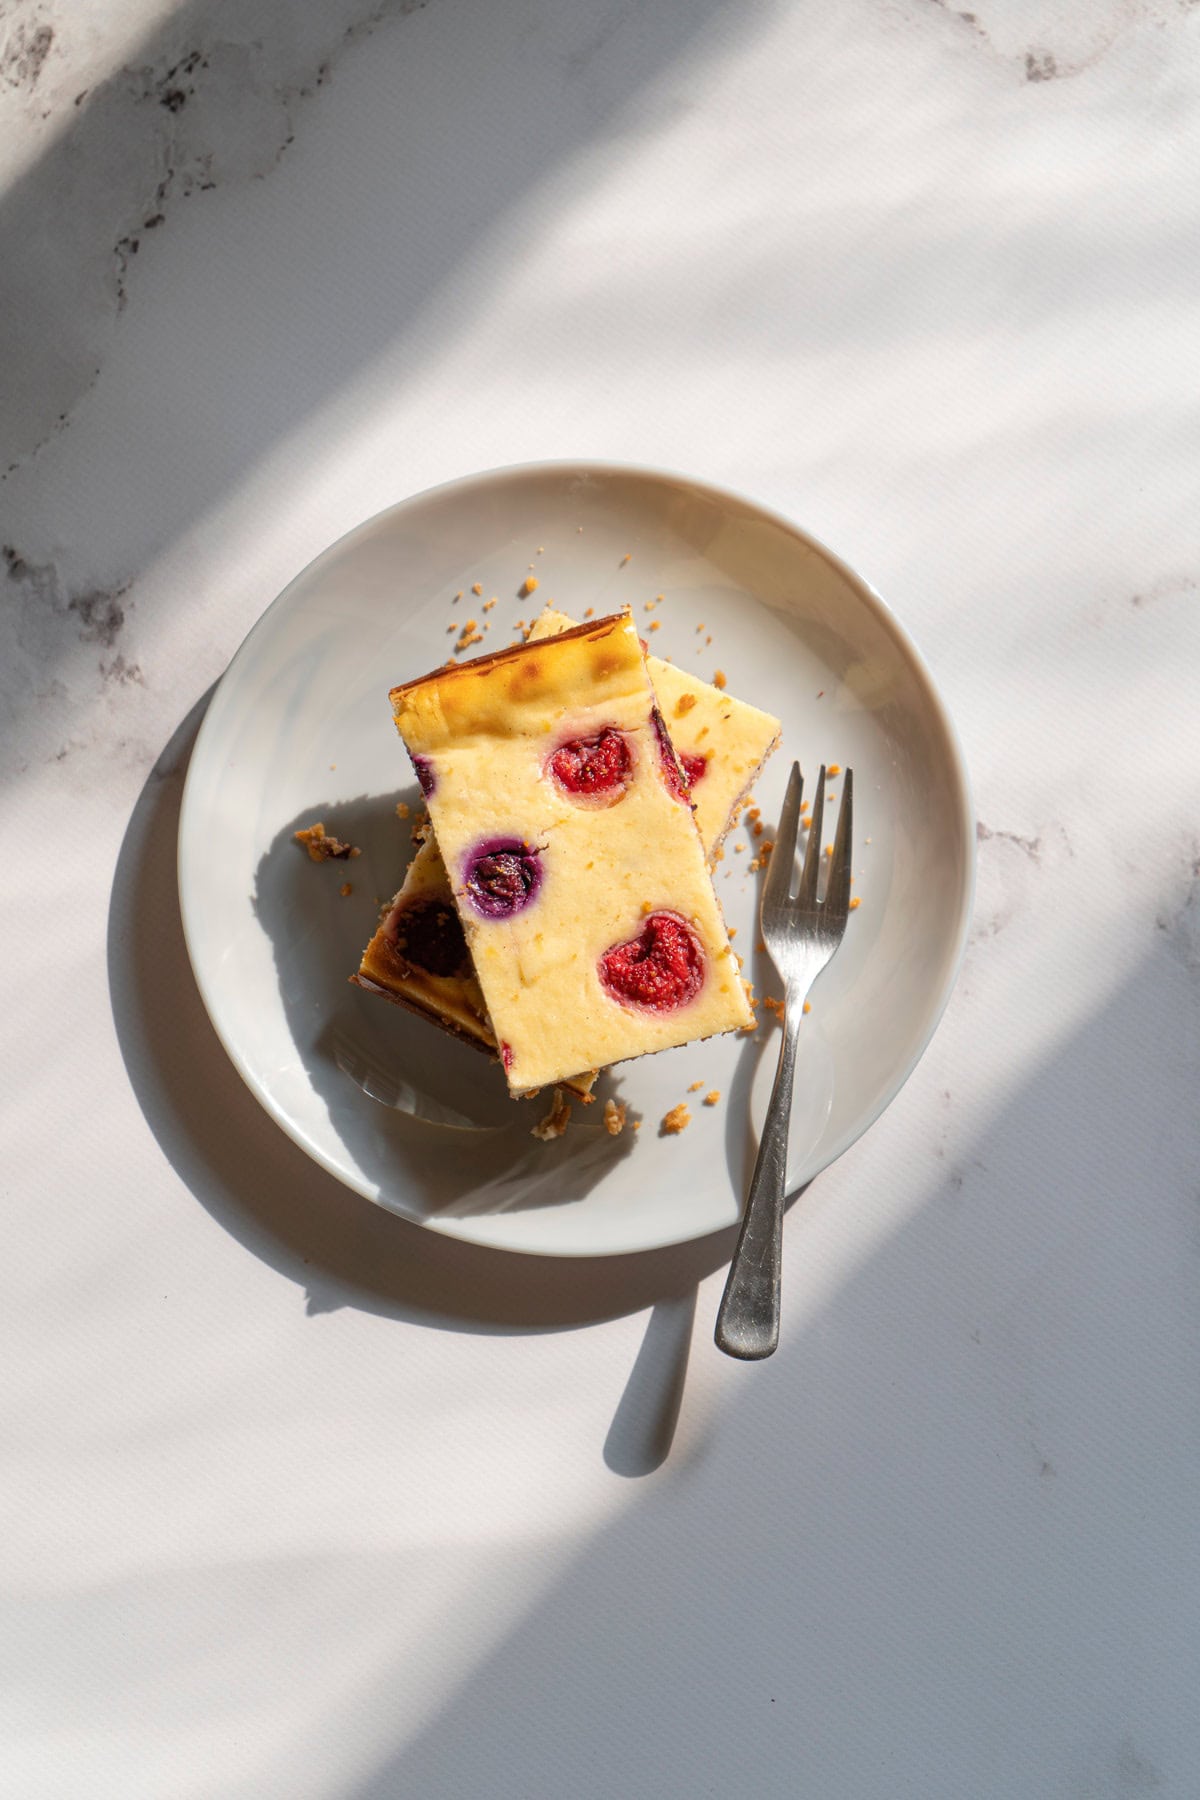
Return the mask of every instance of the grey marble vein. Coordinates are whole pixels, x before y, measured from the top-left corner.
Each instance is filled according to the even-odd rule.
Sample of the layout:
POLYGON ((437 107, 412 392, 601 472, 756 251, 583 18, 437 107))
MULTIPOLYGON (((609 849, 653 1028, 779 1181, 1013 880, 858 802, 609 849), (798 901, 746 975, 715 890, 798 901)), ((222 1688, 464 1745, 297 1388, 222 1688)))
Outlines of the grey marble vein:
MULTIPOLYGON (((9 475, 67 424, 72 411, 96 380, 117 317, 129 300, 138 255, 148 234, 165 228, 176 207, 214 189, 268 176, 293 143, 298 113, 332 78, 340 54, 390 20, 420 10, 429 0, 344 0, 337 8, 294 8, 282 0, 253 0, 250 5, 194 0, 169 15, 113 73, 74 94, 60 136, 0 200, 0 261, 7 275, 0 293, 0 339, 6 347, 6 403, 0 416, 0 472, 9 475)), ((55 36, 49 24, 31 31, 20 20, 10 30, 0 75, 28 95, 35 87, 55 36)))

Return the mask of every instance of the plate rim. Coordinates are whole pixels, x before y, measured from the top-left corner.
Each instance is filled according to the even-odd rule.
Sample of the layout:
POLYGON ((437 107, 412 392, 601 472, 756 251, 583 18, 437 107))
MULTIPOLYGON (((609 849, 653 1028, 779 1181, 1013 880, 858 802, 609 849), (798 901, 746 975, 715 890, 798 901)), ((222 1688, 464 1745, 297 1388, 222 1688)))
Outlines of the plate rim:
POLYGON ((897 639, 922 683, 949 748, 955 794, 966 849, 965 874, 952 955, 925 1028, 913 1051, 864 1120, 839 1135, 804 1182, 787 1194, 788 1205, 866 1133, 887 1110, 917 1068, 941 1022, 965 960, 974 905, 977 874, 976 820, 970 777, 960 735, 918 643, 873 583, 809 530, 783 512, 737 490, 692 474, 663 466, 606 459, 564 457, 498 465, 434 483, 384 507, 347 529, 298 570, 263 610, 238 645, 214 687, 190 753, 182 793, 176 839, 176 883, 183 934, 192 975, 211 1026, 239 1076, 264 1110, 299 1148, 343 1186, 409 1224, 500 1253, 576 1261, 647 1254, 698 1243, 736 1229, 741 1217, 728 1225, 611 1248, 518 1246, 495 1242, 469 1229, 471 1217, 427 1215, 416 1219, 354 1179, 320 1147, 262 1085, 222 1026, 218 1005, 204 977, 189 918, 185 866, 199 786, 197 775, 211 738, 218 738, 228 679, 259 633, 299 587, 355 540, 437 496, 515 476, 552 477, 568 472, 682 485, 722 503, 742 507, 782 529, 824 559, 874 608, 897 639))

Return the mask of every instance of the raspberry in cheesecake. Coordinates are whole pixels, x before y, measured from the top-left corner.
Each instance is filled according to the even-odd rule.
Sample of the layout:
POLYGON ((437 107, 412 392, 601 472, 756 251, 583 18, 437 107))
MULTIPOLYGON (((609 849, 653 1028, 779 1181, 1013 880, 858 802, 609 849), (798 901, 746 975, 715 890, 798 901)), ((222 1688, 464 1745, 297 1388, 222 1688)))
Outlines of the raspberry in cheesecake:
POLYGON ((489 1028, 482 995, 475 979, 463 931, 435 840, 430 836, 424 840, 409 867, 403 885, 367 947, 354 980, 369 991, 379 992, 442 1025, 449 1031, 494 1052, 496 1047, 489 1028))
POLYGON ((603 1065, 749 1025, 751 1015, 710 880, 703 847, 647 672, 636 627, 626 612, 435 673, 391 691, 395 723, 422 776, 429 812, 488 1018, 513 1093, 527 1092, 603 1065))
MULTIPOLYGON (((654 655, 646 655, 646 665, 668 736, 687 777, 688 792, 707 855, 712 858, 781 736, 780 720, 654 655)), ((530 637, 540 637, 572 628, 573 621, 548 606, 537 620, 530 637)))
MULTIPOLYGON (((468 956, 452 967, 438 929, 431 933, 429 924, 457 916, 450 885, 433 833, 429 833, 418 847, 400 889, 366 949, 354 982, 429 1018, 482 1050, 498 1054, 483 997, 468 956), (405 922, 415 915, 416 929, 405 922)), ((711 858, 780 736, 779 720, 659 658, 648 656, 646 664, 669 735, 690 782, 690 798, 706 854, 711 858)), ((595 787, 622 754, 601 735, 596 746, 566 747, 556 759, 561 773, 576 768, 582 785, 595 787)), ((537 641, 575 628, 573 619, 547 606, 532 626, 528 641, 537 641)), ((594 1078, 591 1074, 567 1083, 578 1094, 587 1095, 594 1078)), ((428 783, 430 769, 419 764, 428 783)))

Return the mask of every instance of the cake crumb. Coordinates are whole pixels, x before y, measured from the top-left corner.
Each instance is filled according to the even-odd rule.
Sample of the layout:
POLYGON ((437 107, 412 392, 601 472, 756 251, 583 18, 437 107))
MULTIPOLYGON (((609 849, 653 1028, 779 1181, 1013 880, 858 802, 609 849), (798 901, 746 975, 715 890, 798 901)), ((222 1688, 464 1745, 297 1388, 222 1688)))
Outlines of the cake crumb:
POLYGON ((539 555, 544 554, 544 545, 538 545, 536 553, 539 555))
POLYGON ((660 630, 661 621, 654 620, 649 624, 648 629, 651 633, 660 630))
POLYGON ((841 766, 835 763, 830 763, 827 768, 827 776, 831 778, 840 775, 841 771, 841 766))
POLYGON ((698 1092, 703 1088, 704 1084, 702 1080, 698 1080, 689 1085, 688 1092, 698 1092))
POLYGON ((855 910, 861 903, 860 897, 856 896, 850 899, 849 903, 848 910, 855 910))
POLYGON ((400 801, 397 805, 395 810, 397 819, 406 820, 410 817, 410 807, 408 803, 400 801))
POLYGON ((483 633, 477 629, 469 633, 465 633, 455 645, 456 652, 470 647, 483 641, 483 633))
POLYGON ((300 829, 293 834, 295 840, 305 848, 311 860, 318 862, 334 859, 342 860, 358 856, 361 852, 355 847, 340 840, 334 835, 326 833, 323 822, 318 821, 308 827, 300 829))
POLYGON ((705 645, 711 645, 712 641, 712 636, 710 634, 705 636, 705 645))
POLYGON ((691 1123, 691 1115, 686 1103, 681 1102, 665 1114, 661 1122, 661 1135, 678 1135, 691 1123))
POLYGON ((811 1012, 811 1002, 805 1000, 803 1004, 803 1013, 807 1014, 811 1012))
POLYGON ((605 1128, 609 1135, 614 1137, 621 1134, 625 1126, 627 1109, 626 1104, 617 1102, 610 1097, 605 1103, 603 1118, 605 1128))
POLYGON ((785 1004, 783 1000, 768 995, 763 997, 762 1005, 782 1023, 785 1015, 785 1004))
POLYGON ((562 1136, 570 1120, 570 1104, 561 1088, 555 1087, 550 1111, 532 1129, 531 1135, 542 1141, 550 1141, 562 1136))
POLYGON ((472 593, 478 596, 482 594, 483 591, 481 582, 474 582, 471 589, 472 593))
POLYGON ((665 597, 664 593, 660 593, 655 596, 656 602, 661 603, 664 601, 665 597))
POLYGON ((497 598, 493 597, 483 603, 482 609, 485 613, 494 608, 497 603, 497 598))
POLYGON ((625 552, 620 560, 620 566, 626 566, 631 560, 631 553, 625 552))
POLYGON ((458 590, 453 597, 452 605, 463 598, 463 590, 458 590))
POLYGON ((708 1092, 705 1097, 703 1104, 710 1107, 714 1106, 719 1103, 721 1096, 720 1090, 713 1090, 708 1092))
POLYGON ((689 692, 681 694, 674 709, 674 716, 681 717, 694 708, 696 704, 696 695, 689 692))
POLYGON ((731 942, 737 935, 738 929, 736 926, 728 928, 727 935, 731 942))
POLYGON ((534 592, 539 587, 539 581, 536 575, 529 574, 525 579, 520 590, 521 597, 526 597, 534 592))
POLYGON ((743 853, 746 847, 744 843, 738 842, 733 845, 734 853, 743 853))
POLYGON ((725 675, 723 671, 719 669, 714 672, 713 681, 713 685, 720 690, 724 690, 727 684, 725 675))
POLYGON ((352 895, 353 889, 351 882, 347 882, 342 884, 339 890, 341 897, 347 897, 352 895))

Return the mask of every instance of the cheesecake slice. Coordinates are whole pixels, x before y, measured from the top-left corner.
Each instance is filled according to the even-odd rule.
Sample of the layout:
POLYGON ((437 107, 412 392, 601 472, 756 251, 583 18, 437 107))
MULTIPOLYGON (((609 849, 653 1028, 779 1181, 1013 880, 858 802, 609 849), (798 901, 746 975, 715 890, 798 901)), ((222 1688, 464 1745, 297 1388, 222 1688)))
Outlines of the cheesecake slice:
POLYGON ((520 1094, 614 1062, 749 1025, 752 1018, 711 882, 683 776, 651 687, 635 625, 627 612, 434 673, 391 691, 394 718, 420 779, 487 1015, 512 1092, 520 1094))
MULTIPOLYGON (((498 1048, 459 925, 449 881, 432 831, 417 848, 401 887, 368 945, 353 980, 362 987, 411 1009, 493 1056, 498 1048)), ((779 720, 659 658, 650 655, 645 661, 674 746, 687 773, 696 822, 708 858, 717 850, 780 736, 779 720)), ((575 628, 573 619, 547 606, 531 628, 529 642, 575 628)), ((591 1072, 564 1084, 586 1097, 595 1077, 591 1072)))

